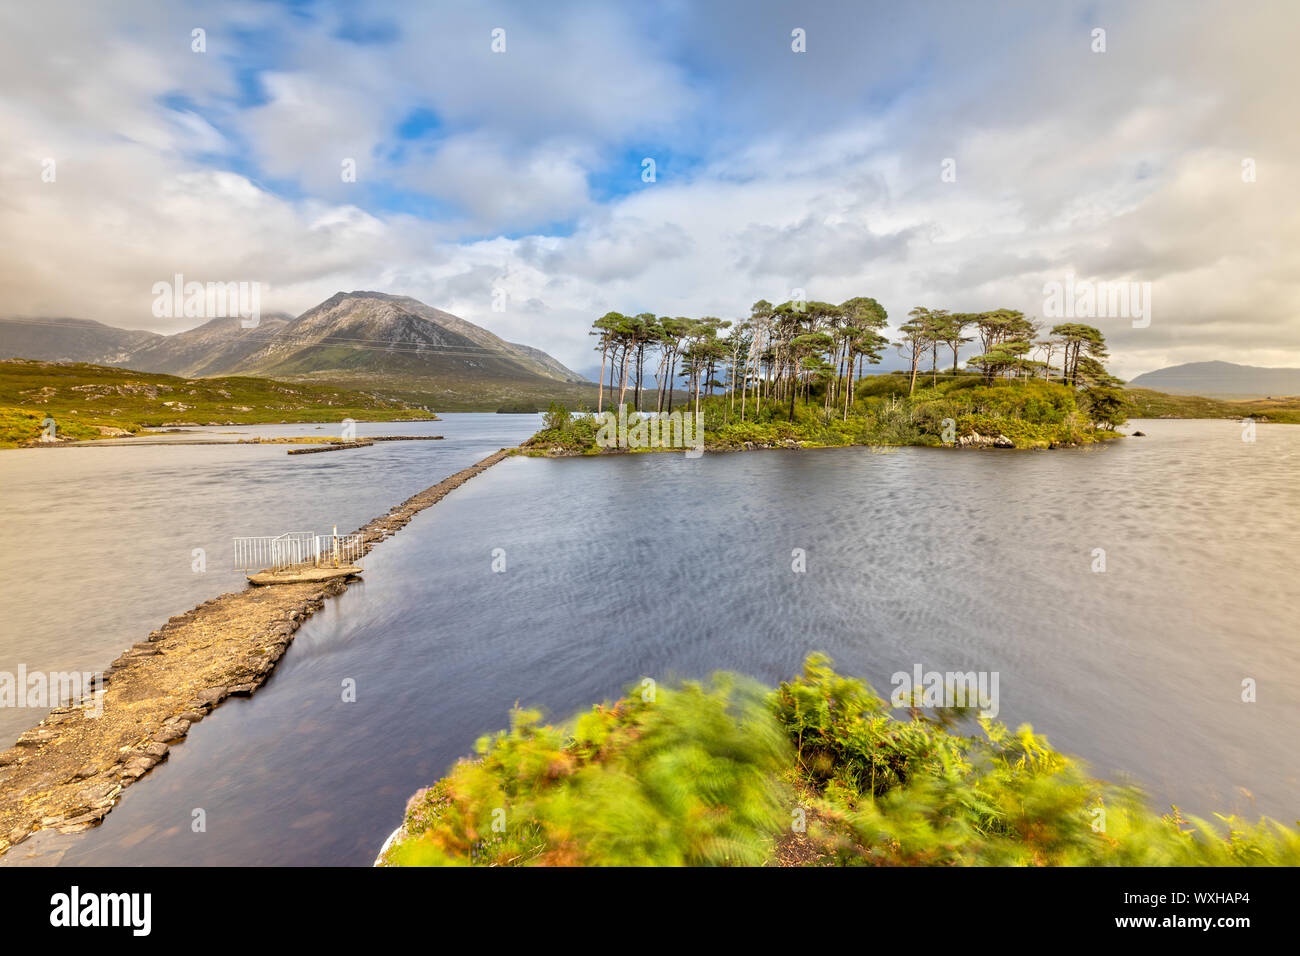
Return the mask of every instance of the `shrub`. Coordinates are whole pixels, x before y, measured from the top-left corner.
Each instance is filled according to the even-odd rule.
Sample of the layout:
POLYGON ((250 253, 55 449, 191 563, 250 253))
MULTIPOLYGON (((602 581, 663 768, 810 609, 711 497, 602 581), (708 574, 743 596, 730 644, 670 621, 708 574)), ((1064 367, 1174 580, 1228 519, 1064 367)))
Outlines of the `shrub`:
POLYGON ((409 838, 389 853, 394 862, 413 865, 481 864, 688 865, 763 863, 785 819, 789 796, 779 772, 789 761, 789 745, 768 711, 761 687, 726 674, 711 682, 659 690, 653 703, 633 694, 615 704, 599 706, 578 719, 569 732, 539 724, 536 712, 515 710, 509 730, 478 741, 479 760, 458 763, 447 779, 424 795, 408 821, 409 838))
POLYGON ((554 431, 565 431, 570 423, 570 416, 565 406, 553 400, 543 418, 543 430, 554 431))
POLYGON ((387 862, 406 865, 696 865, 772 863, 787 859, 790 846, 799 843, 798 861, 850 865, 1300 865, 1300 834, 1267 819, 1253 826, 1228 816, 1213 824, 1174 812, 1160 817, 1146 808, 1138 791, 1090 778, 1076 761, 1054 750, 1026 724, 1014 731, 981 718, 978 734, 960 735, 954 729, 969 716, 961 711, 906 711, 902 720, 864 682, 837 674, 826 657, 811 655, 799 676, 766 693, 747 679, 721 674, 709 683, 659 689, 652 701, 634 693, 614 704, 601 704, 563 728, 540 724, 536 712, 515 710, 510 729, 478 741, 478 759, 463 761, 415 802, 387 862), (800 817, 808 820, 806 832, 790 827, 800 817))

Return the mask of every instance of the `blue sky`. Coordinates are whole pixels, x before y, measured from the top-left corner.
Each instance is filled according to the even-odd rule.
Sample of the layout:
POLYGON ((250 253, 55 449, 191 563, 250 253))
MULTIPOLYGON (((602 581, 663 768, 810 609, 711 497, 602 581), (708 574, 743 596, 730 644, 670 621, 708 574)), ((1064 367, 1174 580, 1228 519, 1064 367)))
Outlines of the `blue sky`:
POLYGON ((151 283, 178 272, 200 279, 261 281, 265 307, 298 313, 342 288, 406 293, 587 369, 589 321, 610 309, 739 318, 757 298, 876 296, 898 321, 916 304, 965 311, 1006 306, 1042 316, 1044 284, 1071 276, 1101 282, 1152 282, 1154 320, 1145 328, 1102 317, 1119 373, 1129 375, 1174 362, 1221 358, 1266 365, 1299 365, 1297 126, 1291 119, 1297 9, 1282 2, 1033 3, 673 2, 651 5, 397 2, 51 3, 0 11, 0 118, 9 134, 0 155, 8 193, 0 218, 9 246, 0 285, 12 315, 77 315, 125 326, 172 331, 149 313, 151 283), (1243 160, 1256 162, 1257 179, 1243 181, 1243 160), (55 182, 40 177, 48 159, 58 163, 55 182), (645 158, 655 161, 654 182, 641 178, 645 158), (505 51, 493 51, 495 29, 504 29, 505 51))

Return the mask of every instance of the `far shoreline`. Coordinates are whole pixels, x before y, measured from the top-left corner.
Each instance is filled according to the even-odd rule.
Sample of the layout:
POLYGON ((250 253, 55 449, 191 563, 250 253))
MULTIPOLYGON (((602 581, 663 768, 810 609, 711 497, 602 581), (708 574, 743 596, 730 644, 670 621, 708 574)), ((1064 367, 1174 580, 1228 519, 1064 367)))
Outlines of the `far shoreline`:
MULTIPOLYGON (((339 424, 339 419, 305 419, 274 422, 251 422, 167 423, 157 426, 144 426, 138 433, 120 429, 124 434, 106 433, 91 437, 49 441, 34 439, 7 446, 0 443, 0 451, 52 447, 88 447, 110 443, 107 447, 129 447, 133 445, 154 447, 171 444, 182 445, 204 444, 211 445, 250 445, 276 443, 271 440, 245 439, 199 441, 158 441, 148 442, 135 440, 182 434, 206 434, 200 429, 225 428, 239 429, 264 426, 277 427, 282 426, 339 424)), ((440 416, 433 414, 426 418, 352 419, 356 424, 377 424, 394 425, 445 421, 440 416)), ((284 438, 279 443, 289 442, 292 438, 284 438)), ((318 436, 300 436, 312 439, 318 436)))

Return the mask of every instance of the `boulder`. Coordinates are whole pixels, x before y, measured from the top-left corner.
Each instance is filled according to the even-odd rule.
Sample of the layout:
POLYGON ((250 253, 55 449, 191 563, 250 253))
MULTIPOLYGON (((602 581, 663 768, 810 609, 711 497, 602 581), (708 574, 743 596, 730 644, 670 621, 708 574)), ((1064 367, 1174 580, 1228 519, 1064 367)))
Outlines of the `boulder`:
POLYGON ((173 742, 186 736, 190 725, 188 721, 176 720, 165 724, 162 729, 153 735, 152 741, 165 744, 173 742))

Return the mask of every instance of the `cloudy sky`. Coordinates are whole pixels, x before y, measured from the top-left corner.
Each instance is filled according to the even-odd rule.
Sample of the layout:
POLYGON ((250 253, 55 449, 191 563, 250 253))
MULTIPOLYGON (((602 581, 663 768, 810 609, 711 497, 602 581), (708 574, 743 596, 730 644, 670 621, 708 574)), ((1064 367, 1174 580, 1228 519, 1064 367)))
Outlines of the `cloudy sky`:
POLYGON ((196 322, 153 317, 151 285, 181 272, 188 280, 261 282, 263 311, 301 312, 339 290, 372 289, 413 296, 589 370, 591 319, 607 311, 740 318, 757 299, 877 297, 897 322, 915 305, 969 311, 1008 306, 1042 318, 1047 281, 1151 282, 1151 324, 1101 316, 1119 375, 1213 357, 1255 365, 1300 366, 1300 4, 1293 2, 1000 3, 728 2, 618 4, 564 2, 42 2, 3 6, 0 31, 0 316, 87 317, 116 325, 172 333, 196 322), (495 29, 504 30, 505 52, 492 50, 495 29), (506 293, 506 311, 493 311, 495 290, 506 293))

